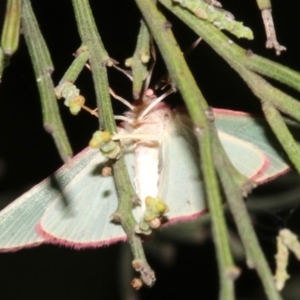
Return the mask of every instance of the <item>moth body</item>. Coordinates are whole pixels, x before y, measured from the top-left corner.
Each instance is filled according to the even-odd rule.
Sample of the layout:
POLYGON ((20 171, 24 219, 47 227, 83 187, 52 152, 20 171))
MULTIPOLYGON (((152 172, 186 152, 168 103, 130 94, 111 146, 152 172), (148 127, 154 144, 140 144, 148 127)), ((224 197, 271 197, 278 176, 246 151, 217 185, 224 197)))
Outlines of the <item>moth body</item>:
POLYGON ((172 115, 173 113, 169 106, 164 103, 160 102, 144 116, 140 119, 141 115, 152 102, 152 99, 147 98, 141 103, 134 106, 134 110, 127 112, 126 115, 132 121, 125 124, 125 130, 129 133, 135 135, 140 135, 141 139, 136 140, 134 146, 135 157, 134 164, 135 174, 134 181, 137 194, 141 200, 142 212, 145 212, 146 207, 145 202, 146 197, 150 196, 154 198, 158 196, 158 187, 160 171, 159 153, 163 138, 164 133, 172 119, 172 115), (149 135, 156 136, 156 139, 152 140, 145 138, 149 135), (145 136, 144 140, 141 136, 145 136))

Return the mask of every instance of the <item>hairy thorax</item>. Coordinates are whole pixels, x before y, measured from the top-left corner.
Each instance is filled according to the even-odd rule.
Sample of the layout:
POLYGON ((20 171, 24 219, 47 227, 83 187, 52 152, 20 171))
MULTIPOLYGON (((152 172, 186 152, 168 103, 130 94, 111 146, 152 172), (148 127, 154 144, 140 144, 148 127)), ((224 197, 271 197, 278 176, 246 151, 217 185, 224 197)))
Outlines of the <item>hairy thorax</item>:
POLYGON ((136 191, 142 202, 142 210, 145 211, 145 205, 144 201, 147 196, 156 197, 158 193, 159 171, 159 151, 165 130, 169 123, 172 117, 172 110, 164 103, 159 103, 143 117, 144 110, 146 109, 151 102, 151 100, 148 101, 144 101, 141 105, 136 105, 134 110, 126 113, 126 116, 132 120, 132 123, 127 122, 125 129, 128 133, 132 133, 134 135, 141 135, 141 137, 135 141, 135 181, 136 191))

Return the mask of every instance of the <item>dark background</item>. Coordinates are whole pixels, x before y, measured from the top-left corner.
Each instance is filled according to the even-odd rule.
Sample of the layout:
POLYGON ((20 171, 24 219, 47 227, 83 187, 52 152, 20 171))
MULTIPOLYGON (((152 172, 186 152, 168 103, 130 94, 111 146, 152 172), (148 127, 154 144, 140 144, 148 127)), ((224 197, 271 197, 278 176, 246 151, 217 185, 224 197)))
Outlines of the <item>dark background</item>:
MULTIPOLYGON (((0 286, 2 299, 119 299, 124 292, 120 287, 120 263, 122 250, 121 246, 116 245, 108 248, 79 251, 51 246, 43 246, 33 249, 0 255, 0 286)), ((32 68, 24 40, 21 36, 20 47, 4 74, 0 89, 0 166, 3 172, 0 182, 1 207, 15 198, 30 187, 46 177, 60 166, 61 162, 51 137, 43 129, 39 100, 32 68)), ((217 299, 218 291, 218 275, 212 242, 208 240, 202 245, 192 245, 175 242, 177 254, 172 265, 166 267, 153 257, 149 255, 149 262, 156 272, 157 282, 152 289, 143 289, 140 294, 140 299, 164 299, 175 296, 179 299, 217 299)), ((222 2, 224 8, 233 13, 237 20, 241 20, 254 31, 255 41, 237 41, 241 46, 300 71, 300 33, 300 4, 299 0, 281 1, 273 1, 273 13, 279 42, 288 48, 279 58, 273 50, 265 50, 265 36, 260 14, 254 1, 227 0, 222 2)), ((261 111, 259 101, 252 95, 245 84, 213 50, 203 42, 193 52, 188 59, 190 66, 201 89, 211 106, 255 112, 261 111)), ((51 53, 55 69, 53 79, 56 85, 72 61, 72 55, 81 44, 76 28, 71 1, 31 1, 41 28, 51 53)), ((140 16, 134 1, 95 1, 90 1, 103 42, 110 56, 121 63, 133 53, 139 26, 140 16)), ((74 152, 77 153, 86 146, 92 134, 97 128, 97 119, 84 112, 75 117, 70 115, 66 107, 60 102, 60 109, 74 152)), ((257 295, 264 296, 254 271, 249 271, 240 263, 244 273, 237 282, 238 299, 259 299, 257 295)), ((275 237, 280 226, 286 225, 288 219, 277 214, 270 223, 276 227, 273 231, 261 234, 260 239, 272 265, 275 248, 275 237)), ((170 14, 166 14, 183 51, 197 38, 193 33, 170 14)), ((109 72, 110 85, 116 93, 129 100, 131 96, 131 85, 127 78, 112 68, 109 72)), ((84 70, 76 84, 86 98, 90 107, 96 106, 90 71, 84 70)), ((164 67, 159 58, 153 80, 165 72, 164 67)), ((0 1, 0 24, 3 23, 5 1, 0 1)), ((167 101, 180 102, 179 95, 172 95, 167 101)), ((299 225, 295 220, 293 230, 300 234, 299 225)), ((290 219, 297 219, 297 209, 293 209, 293 215, 290 219)), ((116 110, 120 113, 123 108, 114 102, 116 110)), ((264 193, 268 187, 264 187, 255 193, 264 193)), ((298 94, 284 87, 291 94, 299 98, 298 94)), ((294 262, 293 272, 297 272, 298 263, 294 262)), ((276 187, 275 183, 269 189, 276 187)))

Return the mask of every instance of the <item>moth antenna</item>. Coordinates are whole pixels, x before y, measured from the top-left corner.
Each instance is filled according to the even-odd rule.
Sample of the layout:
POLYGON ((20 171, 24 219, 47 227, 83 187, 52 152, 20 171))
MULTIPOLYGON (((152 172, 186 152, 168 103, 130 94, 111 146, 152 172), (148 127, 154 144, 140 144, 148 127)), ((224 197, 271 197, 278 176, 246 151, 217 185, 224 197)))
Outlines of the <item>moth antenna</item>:
MULTIPOLYGON (((110 93, 115 99, 120 101, 121 102, 131 110, 133 110, 133 106, 130 103, 130 102, 120 96, 118 96, 110 87, 109 90, 110 93)), ((118 67, 114 64, 113 63, 113 67, 125 74, 132 82, 132 77, 127 71, 122 69, 118 67)), ((86 66, 91 72, 91 68, 89 64, 87 63, 86 62, 86 66)), ((93 112, 92 114, 94 114, 93 112)))
MULTIPOLYGON (((154 85, 154 88, 155 90, 160 89, 164 89, 166 86, 171 85, 172 85, 172 81, 168 72, 167 74, 162 76, 158 82, 154 85)), ((196 41, 191 44, 183 53, 184 57, 187 58, 190 54, 198 45, 201 41, 202 39, 200 36, 196 41)))
POLYGON ((201 41, 202 39, 200 36, 196 41, 191 44, 191 46, 189 46, 189 48, 185 50, 184 55, 186 57, 196 48, 201 41))
POLYGON ((120 96, 116 95, 114 91, 110 88, 109 87, 109 91, 112 96, 117 100, 118 100, 128 107, 131 111, 132 110, 134 109, 134 106, 128 101, 120 96))
POLYGON ((169 95, 175 91, 176 90, 172 88, 170 89, 156 99, 142 112, 138 119, 138 121, 140 121, 160 102, 169 95))

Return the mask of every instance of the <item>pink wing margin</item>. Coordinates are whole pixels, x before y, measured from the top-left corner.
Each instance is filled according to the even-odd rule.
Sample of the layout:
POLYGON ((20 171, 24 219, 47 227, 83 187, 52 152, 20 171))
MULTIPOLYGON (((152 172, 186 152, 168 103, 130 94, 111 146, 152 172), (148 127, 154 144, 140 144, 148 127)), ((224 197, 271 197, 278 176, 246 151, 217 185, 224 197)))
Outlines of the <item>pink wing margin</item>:
POLYGON ((37 246, 45 242, 45 239, 37 233, 36 226, 47 208, 60 193, 61 190, 69 183, 73 180, 74 176, 80 172, 98 152, 90 148, 86 148, 72 159, 71 166, 64 165, 60 168, 51 176, 36 185, 30 190, 18 198, 0 212, 0 252, 11 252, 19 250, 23 248, 28 248, 37 246))
MULTIPOLYGON (((266 160, 260 171, 254 176, 250 178, 259 185, 275 179, 280 176, 286 173, 290 170, 290 163, 285 154, 284 151, 274 135, 266 121, 263 117, 247 113, 222 109, 214 109, 216 127, 241 140, 248 142, 257 147, 260 151, 264 153, 266 160)), ((290 126, 289 127, 296 141, 300 142, 300 126, 295 123, 290 122, 290 126)))

